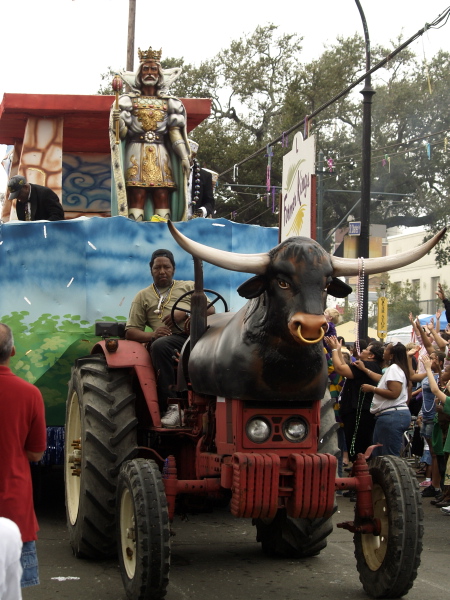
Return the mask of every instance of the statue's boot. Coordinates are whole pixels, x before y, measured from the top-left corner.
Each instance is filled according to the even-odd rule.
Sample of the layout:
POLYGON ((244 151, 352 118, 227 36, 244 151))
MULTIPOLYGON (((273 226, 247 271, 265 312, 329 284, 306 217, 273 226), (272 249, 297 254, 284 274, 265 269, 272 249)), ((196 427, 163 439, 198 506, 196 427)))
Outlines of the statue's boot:
POLYGON ((132 220, 139 222, 142 222, 144 219, 144 211, 143 209, 133 208, 129 208, 128 213, 128 217, 131 221, 132 220))
POLYGON ((151 221, 166 221, 170 220, 171 216, 171 212, 169 208, 165 208, 161 209, 155 209, 155 214, 152 216, 151 221))

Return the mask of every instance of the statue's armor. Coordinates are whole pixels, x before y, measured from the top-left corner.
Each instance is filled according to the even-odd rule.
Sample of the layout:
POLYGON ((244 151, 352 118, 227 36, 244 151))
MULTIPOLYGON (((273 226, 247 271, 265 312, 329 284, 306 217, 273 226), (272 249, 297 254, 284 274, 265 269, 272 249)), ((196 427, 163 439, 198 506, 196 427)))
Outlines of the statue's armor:
POLYGON ((126 136, 126 145, 124 165, 126 186, 147 187, 161 187, 175 189, 176 185, 173 175, 171 158, 164 142, 170 143, 168 136, 170 128, 186 126, 186 119, 184 105, 176 98, 163 98, 151 96, 124 95, 119 100, 121 123, 120 133, 122 138, 126 136))

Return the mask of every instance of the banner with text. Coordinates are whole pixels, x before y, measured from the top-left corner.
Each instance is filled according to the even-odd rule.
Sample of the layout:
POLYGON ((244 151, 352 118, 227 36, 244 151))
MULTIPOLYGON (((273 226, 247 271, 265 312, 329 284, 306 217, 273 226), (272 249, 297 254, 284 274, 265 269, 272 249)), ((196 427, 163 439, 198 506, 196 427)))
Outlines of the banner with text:
POLYGON ((280 227, 280 242, 292 236, 300 236, 311 237, 311 199, 312 195, 311 178, 315 173, 315 137, 311 136, 304 141, 302 133, 297 133, 294 138, 291 152, 283 157, 282 195, 280 227))

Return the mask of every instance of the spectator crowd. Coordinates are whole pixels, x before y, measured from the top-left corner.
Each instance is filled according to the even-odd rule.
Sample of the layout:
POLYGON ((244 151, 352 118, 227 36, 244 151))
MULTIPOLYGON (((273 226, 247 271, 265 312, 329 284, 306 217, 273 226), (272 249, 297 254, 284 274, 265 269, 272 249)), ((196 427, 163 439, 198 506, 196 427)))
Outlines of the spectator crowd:
MULTIPOLYGON (((342 338, 337 338, 335 326, 339 321, 339 316, 327 310, 328 332, 323 342, 328 362, 329 390, 335 401, 336 418, 339 423, 338 437, 341 454, 337 473, 342 477, 344 470, 350 471, 349 462, 353 462, 359 453, 364 453, 373 445, 371 456, 389 455, 406 457, 411 454, 420 458, 416 470, 423 498, 430 498, 431 503, 445 515, 450 515, 450 438, 447 434, 450 420, 450 324, 441 330, 441 310, 424 326, 410 313, 409 318, 412 328, 412 341, 405 345, 399 342, 382 343, 374 339, 360 340, 349 349, 342 338)), ((437 295, 444 305, 447 322, 450 322, 450 303, 439 284, 437 295)), ((343 494, 355 501, 356 492, 348 491, 343 494)))

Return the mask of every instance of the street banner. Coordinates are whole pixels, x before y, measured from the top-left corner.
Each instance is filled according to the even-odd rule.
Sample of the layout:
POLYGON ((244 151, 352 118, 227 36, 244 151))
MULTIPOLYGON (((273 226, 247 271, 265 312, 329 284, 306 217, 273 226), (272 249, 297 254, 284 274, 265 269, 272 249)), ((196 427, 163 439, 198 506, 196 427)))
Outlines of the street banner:
POLYGON ((315 137, 311 136, 304 140, 302 133, 297 133, 293 140, 292 150, 283 157, 282 194, 280 224, 280 242, 292 236, 300 236, 311 237, 312 199, 312 178, 315 174, 315 137))
POLYGON ((378 298, 378 312, 377 329, 378 337, 383 340, 386 338, 387 334, 388 310, 388 299, 383 296, 378 298))

